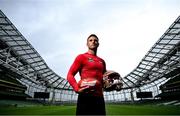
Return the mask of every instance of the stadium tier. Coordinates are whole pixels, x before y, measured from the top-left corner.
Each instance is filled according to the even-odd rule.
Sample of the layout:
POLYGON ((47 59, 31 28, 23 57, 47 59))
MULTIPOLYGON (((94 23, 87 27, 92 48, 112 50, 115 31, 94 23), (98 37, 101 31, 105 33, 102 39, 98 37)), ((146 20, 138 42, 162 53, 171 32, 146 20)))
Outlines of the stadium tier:
POLYGON ((168 76, 173 77, 164 84, 160 86, 160 90, 163 92, 155 97, 161 97, 163 99, 178 99, 176 100, 180 99, 180 76, 179 71, 180 73, 180 68, 176 68, 178 69, 171 71, 173 72, 169 72, 172 74, 168 74, 168 76))
MULTIPOLYGON (((48 66, 40 55, 18 30, 10 20, 6 16, 1 10, 0 13, 0 96, 4 96, 3 98, 10 95, 9 99, 15 98, 19 98, 23 99, 28 98, 34 98, 34 93, 48 93, 48 100, 52 102, 76 102, 77 98, 77 94, 72 90, 72 88, 65 78, 58 75, 52 70, 48 66)), ((180 78, 179 79, 180 73, 180 17, 178 17, 162 36, 158 40, 147 53, 142 59, 137 67, 123 78, 123 87, 121 91, 104 92, 104 97, 107 102, 116 102, 129 101, 133 102, 144 97, 137 97, 136 93, 141 94, 146 92, 151 94, 151 99, 160 98, 163 96, 172 96, 171 92, 175 92, 179 94, 180 90, 179 86, 180 78)))

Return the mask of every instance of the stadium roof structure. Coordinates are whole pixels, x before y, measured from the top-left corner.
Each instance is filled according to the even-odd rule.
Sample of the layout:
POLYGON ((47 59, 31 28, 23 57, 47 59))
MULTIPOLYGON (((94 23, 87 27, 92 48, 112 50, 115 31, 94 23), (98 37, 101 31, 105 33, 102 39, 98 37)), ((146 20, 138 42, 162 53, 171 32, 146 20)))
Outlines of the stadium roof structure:
POLYGON ((0 13, 0 66, 0 70, 6 70, 4 69, 11 71, 8 73, 12 73, 15 74, 16 79, 28 85, 39 87, 43 87, 42 86, 50 88, 66 89, 70 90, 70 87, 66 79, 63 78, 58 75, 52 70, 51 70, 40 55, 33 47, 18 30, 12 23, 5 15, 1 10, 0 13))
POLYGON ((147 53, 144 57, 140 62, 139 64, 134 70, 124 77, 125 88, 137 88, 154 82, 158 80, 165 80, 171 77, 172 79, 173 77, 173 75, 179 74, 180 76, 180 15, 175 21, 160 38, 152 47, 147 53))

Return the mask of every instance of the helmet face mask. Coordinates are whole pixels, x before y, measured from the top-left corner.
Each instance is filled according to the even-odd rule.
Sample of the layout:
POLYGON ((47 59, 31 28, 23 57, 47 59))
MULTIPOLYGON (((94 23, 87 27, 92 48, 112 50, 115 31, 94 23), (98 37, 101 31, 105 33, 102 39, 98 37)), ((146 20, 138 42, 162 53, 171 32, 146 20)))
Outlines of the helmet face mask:
POLYGON ((114 71, 107 71, 103 76, 103 85, 104 83, 103 87, 104 91, 115 91, 113 90, 120 91, 121 90, 123 85, 121 76, 120 75, 120 74, 114 71))

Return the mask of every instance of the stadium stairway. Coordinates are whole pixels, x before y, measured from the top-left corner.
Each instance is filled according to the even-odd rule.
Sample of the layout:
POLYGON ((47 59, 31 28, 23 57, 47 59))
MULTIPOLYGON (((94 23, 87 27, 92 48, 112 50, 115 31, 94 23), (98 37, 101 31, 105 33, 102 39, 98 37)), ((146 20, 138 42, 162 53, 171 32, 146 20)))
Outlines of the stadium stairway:
POLYGON ((180 106, 180 101, 178 100, 172 100, 174 101, 163 102, 156 105, 171 105, 180 106))

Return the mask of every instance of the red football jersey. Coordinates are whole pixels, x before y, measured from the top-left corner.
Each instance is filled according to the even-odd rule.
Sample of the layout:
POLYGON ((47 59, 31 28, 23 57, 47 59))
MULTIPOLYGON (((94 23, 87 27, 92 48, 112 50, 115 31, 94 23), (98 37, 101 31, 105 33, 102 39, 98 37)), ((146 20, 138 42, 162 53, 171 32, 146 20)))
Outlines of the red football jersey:
POLYGON ((74 77, 75 76, 77 72, 79 72, 81 79, 90 78, 94 78, 101 83, 100 86, 96 87, 96 89, 94 93, 92 93, 93 95, 98 96, 102 96, 103 94, 102 88, 103 80, 103 75, 105 71, 106 73, 106 65, 104 60, 97 56, 92 54, 86 53, 78 55, 70 68, 67 76, 67 79, 75 91, 78 91, 79 88, 77 83, 74 77))

